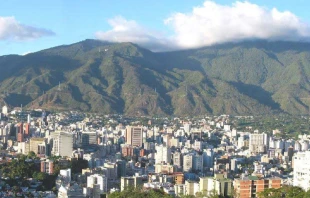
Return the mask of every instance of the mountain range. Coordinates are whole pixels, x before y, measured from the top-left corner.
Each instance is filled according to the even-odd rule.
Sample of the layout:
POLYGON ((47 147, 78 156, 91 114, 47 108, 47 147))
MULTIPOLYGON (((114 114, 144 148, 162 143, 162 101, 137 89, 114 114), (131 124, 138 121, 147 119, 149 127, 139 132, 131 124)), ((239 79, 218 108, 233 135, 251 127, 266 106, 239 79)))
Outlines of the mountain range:
POLYGON ((300 42, 266 41, 261 40, 222 44, 196 49, 168 52, 153 52, 132 43, 112 43, 89 39, 69 45, 64 45, 21 56, 17 55, 10 55, 0 56, 0 103, 14 107, 22 105, 28 109, 39 108, 53 110, 78 110, 90 112, 111 113, 117 113, 129 115, 198 115, 207 114, 258 115, 278 113, 286 113, 298 115, 310 114, 310 44, 300 42))

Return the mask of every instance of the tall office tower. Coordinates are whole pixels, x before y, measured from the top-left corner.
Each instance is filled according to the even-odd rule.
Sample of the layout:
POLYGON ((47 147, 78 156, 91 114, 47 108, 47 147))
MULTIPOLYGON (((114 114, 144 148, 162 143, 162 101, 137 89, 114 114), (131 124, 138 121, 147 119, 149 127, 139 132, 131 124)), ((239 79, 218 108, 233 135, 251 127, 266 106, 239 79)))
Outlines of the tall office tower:
POLYGON ((268 145, 268 135, 265 133, 260 133, 262 134, 256 133, 252 133, 254 134, 250 134, 249 139, 249 146, 250 152, 255 153, 265 153, 267 151, 268 145))
POLYGON ((160 145, 156 145, 155 149, 156 151, 155 158, 155 162, 156 164, 165 163, 169 163, 170 165, 171 161, 171 149, 167 146, 160 145))
POLYGON ((23 124, 24 123, 18 123, 16 126, 16 138, 18 142, 23 142, 24 140, 23 124))
POLYGON ((73 135, 72 133, 64 132, 54 132, 54 134, 52 134, 53 142, 53 148, 52 153, 53 155, 62 156, 71 156, 73 151, 73 135))
POLYGON ((299 152, 294 155, 293 160, 293 169, 294 169, 293 185, 296 186, 300 187, 306 191, 308 191, 310 188, 310 168, 309 170, 310 164, 310 151, 307 151, 303 152, 299 152))
POLYGON ((132 145, 132 146, 136 146, 141 147, 143 142, 143 132, 142 127, 128 126, 126 128, 126 143, 132 145))

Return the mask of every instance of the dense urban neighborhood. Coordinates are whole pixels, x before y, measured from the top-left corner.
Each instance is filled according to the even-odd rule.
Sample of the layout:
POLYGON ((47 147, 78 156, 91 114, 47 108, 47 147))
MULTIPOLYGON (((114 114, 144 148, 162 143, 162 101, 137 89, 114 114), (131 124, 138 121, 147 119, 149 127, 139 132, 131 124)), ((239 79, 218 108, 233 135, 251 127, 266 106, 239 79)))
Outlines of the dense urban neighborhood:
POLYGON ((20 108, 11 109, 7 106, 2 106, 0 132, 1 150, 0 166, 1 182, 1 197, 120 197, 238 197, 243 198, 250 197, 291 197, 298 194, 306 196, 310 187, 309 165, 310 161, 309 141, 310 136, 302 132, 310 121, 309 117, 304 116, 296 117, 294 122, 299 124, 294 126, 296 134, 292 131, 286 132, 291 126, 294 118, 284 115, 268 119, 264 117, 222 115, 218 116, 181 117, 134 117, 118 115, 103 115, 91 113, 72 112, 49 112, 41 109, 27 110, 20 108))

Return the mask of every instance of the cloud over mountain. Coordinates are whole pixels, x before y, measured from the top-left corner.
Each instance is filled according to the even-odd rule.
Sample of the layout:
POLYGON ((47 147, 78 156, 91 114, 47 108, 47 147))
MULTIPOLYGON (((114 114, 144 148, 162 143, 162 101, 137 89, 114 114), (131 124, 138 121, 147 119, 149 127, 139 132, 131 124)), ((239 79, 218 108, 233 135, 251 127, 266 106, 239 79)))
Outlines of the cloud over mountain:
POLYGON ((280 11, 275 8, 270 9, 248 2, 242 2, 238 1, 230 5, 222 5, 212 1, 206 1, 200 6, 196 7, 189 13, 175 13, 163 21, 167 26, 172 27, 173 35, 162 35, 156 31, 152 31, 147 28, 140 25, 135 21, 129 20, 119 17, 109 20, 112 29, 108 31, 100 31, 95 34, 98 39, 116 42, 133 42, 156 51, 175 49, 186 49, 212 45, 218 43, 231 42, 252 39, 282 40, 295 41, 308 41, 310 37, 310 25, 304 22, 294 14, 288 11, 280 11))
POLYGON ((150 49, 154 51, 161 51, 167 49, 169 45, 167 43, 171 42, 158 32, 149 29, 140 25, 134 20, 127 20, 120 16, 114 18, 107 21, 112 28, 112 30, 106 31, 100 31, 96 32, 96 38, 103 40, 114 42, 132 42, 140 45, 150 49))
POLYGON ((56 34, 53 31, 46 29, 34 27, 19 23, 14 17, 0 17, 0 40, 18 40, 16 41, 27 40, 36 39, 45 36, 51 36, 56 34))

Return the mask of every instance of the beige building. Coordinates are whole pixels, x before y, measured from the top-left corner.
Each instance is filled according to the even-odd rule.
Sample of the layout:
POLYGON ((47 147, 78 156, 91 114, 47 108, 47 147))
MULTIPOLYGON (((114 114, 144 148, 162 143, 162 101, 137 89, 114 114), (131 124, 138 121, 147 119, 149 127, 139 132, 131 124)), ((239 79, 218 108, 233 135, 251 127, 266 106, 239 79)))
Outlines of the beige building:
MULTIPOLYGON (((31 151, 35 153, 36 154, 45 154, 45 149, 43 149, 44 145, 46 145, 46 139, 44 138, 31 138, 29 142, 30 142, 29 152, 30 151, 31 151), (39 146, 40 144, 40 148, 39 146)), ((45 147, 46 149, 46 146, 45 147)))
POLYGON ((170 174, 176 172, 177 168, 176 166, 168 164, 156 164, 155 167, 155 173, 161 173, 170 174))
POLYGON ((199 186, 200 186, 198 182, 188 181, 186 181, 185 184, 185 195, 191 195, 196 196, 196 195, 200 190, 199 186))
POLYGON ((226 196, 224 197, 232 195, 233 189, 232 191, 233 185, 233 181, 230 179, 225 178, 223 174, 215 174, 215 176, 213 177, 204 177, 200 178, 200 183, 199 181, 200 187, 199 193, 200 192, 207 196, 215 192, 219 195, 226 196))
POLYGON ((249 135, 249 146, 250 152, 255 153, 262 153, 266 152, 268 144, 268 135, 265 133, 254 133, 249 135))
POLYGON ((184 184, 176 184, 175 186, 174 184, 175 195, 178 196, 185 195, 186 187, 186 185, 184 184))
POLYGON ((132 146, 136 146, 141 147, 143 142, 143 132, 142 127, 128 126, 126 128, 126 143, 132 145, 132 146))

